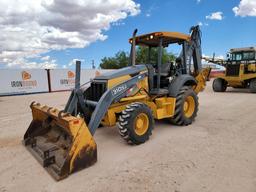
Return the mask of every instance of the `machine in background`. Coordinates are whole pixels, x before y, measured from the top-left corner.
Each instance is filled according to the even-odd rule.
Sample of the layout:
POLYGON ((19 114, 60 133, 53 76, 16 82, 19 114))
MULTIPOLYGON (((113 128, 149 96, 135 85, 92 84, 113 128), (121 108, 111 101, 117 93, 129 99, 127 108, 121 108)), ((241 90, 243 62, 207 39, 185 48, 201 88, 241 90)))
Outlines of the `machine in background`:
POLYGON ((227 87, 240 88, 249 88, 251 93, 256 93, 256 47, 248 47, 246 48, 239 48, 231 49, 229 54, 228 52, 227 56, 227 60, 220 59, 216 60, 214 58, 212 59, 205 59, 209 62, 217 64, 225 67, 225 73, 223 74, 219 74, 215 79, 213 83, 213 90, 216 92, 222 92, 226 91, 227 87))

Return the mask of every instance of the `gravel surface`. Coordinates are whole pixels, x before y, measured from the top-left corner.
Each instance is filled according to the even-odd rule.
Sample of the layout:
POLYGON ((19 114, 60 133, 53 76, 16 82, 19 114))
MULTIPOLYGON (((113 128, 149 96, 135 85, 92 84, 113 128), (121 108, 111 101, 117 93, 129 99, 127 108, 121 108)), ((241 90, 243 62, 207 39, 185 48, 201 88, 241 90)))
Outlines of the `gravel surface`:
POLYGON ((63 109, 70 92, 59 92, 55 93, 4 97, 0 97, 0 191, 53 191, 74 191, 78 192, 95 191, 109 191, 113 192, 138 191, 198 192, 256 192, 256 109, 255 94, 251 94, 246 90, 228 89, 227 93, 214 93, 211 88, 211 82, 208 82, 208 86, 204 92, 199 94, 200 107, 198 115, 192 126, 178 127, 162 121, 157 122, 152 136, 147 143, 137 146, 128 146, 119 135, 116 127, 97 129, 95 137, 98 147, 98 162, 93 166, 72 175, 60 182, 55 182, 51 177, 21 144, 22 138, 32 118, 29 106, 33 100, 63 109))

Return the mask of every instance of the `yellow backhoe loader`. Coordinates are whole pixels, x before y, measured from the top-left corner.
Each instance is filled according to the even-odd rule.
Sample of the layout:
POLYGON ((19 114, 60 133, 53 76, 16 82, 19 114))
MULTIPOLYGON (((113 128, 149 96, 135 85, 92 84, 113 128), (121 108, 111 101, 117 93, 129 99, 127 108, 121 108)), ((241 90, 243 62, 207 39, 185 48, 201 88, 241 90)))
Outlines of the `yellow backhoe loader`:
POLYGON ((209 75, 210 69, 202 69, 201 62, 201 34, 199 26, 191 27, 191 33, 188 35, 176 32, 157 32, 136 36, 137 29, 134 31, 133 36, 129 41, 131 43, 130 66, 101 75, 96 77, 85 85, 80 85, 80 62, 78 61, 76 67, 75 88, 72 92, 64 110, 60 111, 35 102, 31 104, 33 119, 29 127, 24 136, 23 142, 26 147, 52 176, 57 180, 61 180, 76 171, 92 165, 97 161, 97 147, 93 135, 100 124, 106 126, 113 126, 117 124, 117 128, 122 138, 130 144, 138 145, 148 140, 154 127, 154 119, 169 119, 173 124, 180 125, 188 125, 192 123, 197 115, 198 107, 198 98, 197 94, 204 89, 206 81, 209 75), (181 46, 182 50, 175 62, 166 63, 162 63, 162 54, 163 48, 173 44, 177 44, 181 46), (148 64, 135 64, 136 54, 136 46, 146 46, 148 49, 148 64), (151 52, 154 48, 158 49, 158 62, 152 63, 151 52))

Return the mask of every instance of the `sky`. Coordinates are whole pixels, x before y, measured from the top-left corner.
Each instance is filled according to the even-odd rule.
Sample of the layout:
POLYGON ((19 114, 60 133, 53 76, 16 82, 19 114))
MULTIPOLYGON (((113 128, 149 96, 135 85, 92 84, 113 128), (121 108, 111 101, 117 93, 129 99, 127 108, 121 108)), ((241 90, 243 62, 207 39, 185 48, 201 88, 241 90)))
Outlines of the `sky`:
MULTIPOLYGON (((157 31, 176 31, 185 33, 189 33, 190 27, 194 25, 200 25, 202 32, 202 51, 204 55, 210 56, 214 53, 221 58, 225 57, 226 53, 230 48, 256 46, 256 0, 153 0, 38 0, 0 0, 0 68, 74 68, 74 64, 76 59, 82 60, 82 68, 91 68, 93 59, 97 68, 102 58, 113 56, 120 50, 129 51, 130 47, 128 40, 136 27, 139 34, 147 33, 157 31)), ((175 54, 179 54, 179 49, 174 46, 167 49, 175 54)))

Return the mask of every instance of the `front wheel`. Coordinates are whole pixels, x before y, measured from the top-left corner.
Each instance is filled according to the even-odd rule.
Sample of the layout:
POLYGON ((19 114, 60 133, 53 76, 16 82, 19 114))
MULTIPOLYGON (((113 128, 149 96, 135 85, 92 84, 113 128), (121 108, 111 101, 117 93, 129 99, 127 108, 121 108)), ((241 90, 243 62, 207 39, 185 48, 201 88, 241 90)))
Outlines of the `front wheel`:
POLYGON ((154 121, 153 114, 151 110, 148 106, 144 104, 139 102, 136 102, 126 106, 126 109, 122 111, 121 115, 119 117, 118 124, 119 132, 122 138, 128 142, 130 144, 138 144, 136 145, 143 143, 148 140, 151 134, 152 134, 152 130, 154 126, 154 121))
POLYGON ((216 92, 225 92, 227 88, 227 83, 224 79, 218 78, 216 79, 214 79, 212 86, 212 87, 215 93, 216 92))
POLYGON ((252 93, 256 93, 256 79, 252 79, 250 82, 250 86, 249 86, 251 94, 252 93))
POLYGON ((176 96, 176 101, 175 112, 174 116, 171 120, 171 122, 177 125, 188 125, 192 123, 197 115, 198 109, 198 105, 199 105, 198 101, 198 97, 197 95, 192 88, 185 86, 180 90, 180 91, 177 97, 176 96))

